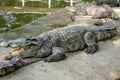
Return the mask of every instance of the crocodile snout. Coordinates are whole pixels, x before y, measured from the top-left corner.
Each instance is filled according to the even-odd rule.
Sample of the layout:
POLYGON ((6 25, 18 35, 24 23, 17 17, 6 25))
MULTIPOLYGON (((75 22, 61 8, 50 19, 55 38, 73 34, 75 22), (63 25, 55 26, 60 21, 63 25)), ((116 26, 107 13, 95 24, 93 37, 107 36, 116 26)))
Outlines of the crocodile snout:
POLYGON ((2 41, 0 44, 1 47, 8 47, 9 43, 6 41, 2 41))

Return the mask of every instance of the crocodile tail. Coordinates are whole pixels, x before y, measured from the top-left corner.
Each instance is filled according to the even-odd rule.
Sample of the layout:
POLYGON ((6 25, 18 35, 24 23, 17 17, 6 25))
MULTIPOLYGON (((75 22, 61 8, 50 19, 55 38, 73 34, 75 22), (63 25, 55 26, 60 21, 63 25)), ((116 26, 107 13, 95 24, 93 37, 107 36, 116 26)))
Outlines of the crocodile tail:
POLYGON ((16 57, 8 61, 2 62, 0 62, 0 77, 3 76, 4 76, 13 72, 20 68, 29 64, 33 64, 32 63, 42 60, 39 58, 33 58, 27 59, 23 59, 19 57, 16 57))
POLYGON ((37 62, 43 60, 40 58, 31 58, 27 59, 24 59, 24 66, 37 62))
POLYGON ((117 24, 115 22, 111 21, 103 21, 98 24, 102 26, 97 26, 93 29, 96 36, 96 41, 98 41, 108 39, 113 37, 116 36, 117 32, 117 24))
POLYGON ((24 62, 21 58, 14 58, 8 61, 2 62, 0 62, 0 77, 3 76, 4 76, 15 71, 19 68, 23 66, 24 62))
POLYGON ((117 28, 117 24, 115 22, 108 20, 101 19, 103 20, 99 20, 94 23, 94 24, 98 26, 97 28, 100 30, 101 29, 105 29, 103 30, 110 29, 116 29, 117 28))

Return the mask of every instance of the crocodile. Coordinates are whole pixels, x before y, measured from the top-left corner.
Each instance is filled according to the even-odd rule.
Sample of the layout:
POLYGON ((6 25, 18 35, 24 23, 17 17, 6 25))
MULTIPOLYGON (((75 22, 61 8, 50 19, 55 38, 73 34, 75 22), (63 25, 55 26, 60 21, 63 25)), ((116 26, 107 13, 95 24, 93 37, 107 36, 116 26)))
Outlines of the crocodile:
POLYGON ((91 6, 87 5, 89 6, 77 4, 71 7, 67 7, 68 10, 74 13, 74 14, 75 15, 70 18, 74 21, 75 20, 75 16, 80 16, 78 15, 83 16, 87 15, 92 16, 93 19, 109 18, 113 19, 118 20, 120 19, 117 13, 108 5, 97 6, 93 5, 91 6))
POLYGON ((90 54, 94 54, 98 49, 99 48, 97 42, 99 41, 108 39, 114 37, 117 33, 116 29, 117 25, 115 22, 110 21, 105 23, 104 23, 100 26, 93 27, 89 27, 81 25, 71 25, 64 27, 55 29, 41 34, 35 37, 26 37, 13 40, 9 41, 2 41, 0 44, 0 46, 5 47, 10 47, 15 48, 11 52, 4 56, 4 59, 9 60, 17 56, 18 56, 24 59, 27 58, 32 57, 43 58, 44 61, 49 62, 59 61, 66 58, 66 53, 67 53, 79 50, 83 50, 84 49, 86 53, 90 54))
POLYGON ((72 52, 80 50, 84 50, 85 52, 89 54, 93 54, 97 52, 99 48, 98 44, 96 43, 99 41, 109 39, 114 37, 117 33, 116 28, 117 28, 117 24, 114 22, 110 21, 105 23, 104 24, 103 22, 101 26, 99 22, 98 25, 100 26, 92 27, 80 25, 71 25, 64 27, 55 29, 41 34, 35 37, 24 37, 13 40, 8 41, 4 41, 0 42, 0 46, 3 47, 12 47, 13 49, 13 50, 5 55, 4 54, 4 59, 9 61, 4 62, 0 62, 0 76, 3 76, 15 71, 16 70, 28 64, 30 64, 37 61, 42 60, 46 62, 55 62, 60 61, 66 58, 66 53, 72 52), (36 59, 30 59, 32 58, 38 58, 36 59), (27 61, 24 59, 28 59, 27 61))
POLYGON ((40 61, 42 59, 38 58, 33 58, 27 59, 25 60, 24 58, 24 60, 20 57, 15 57, 9 61, 5 62, 0 62, 0 77, 3 76, 7 75, 8 74, 13 72, 22 67, 30 64, 34 62, 40 61))
POLYGON ((120 5, 120 0, 95 0, 95 1, 97 4, 98 5, 108 4, 109 6, 114 7, 119 7, 120 5))

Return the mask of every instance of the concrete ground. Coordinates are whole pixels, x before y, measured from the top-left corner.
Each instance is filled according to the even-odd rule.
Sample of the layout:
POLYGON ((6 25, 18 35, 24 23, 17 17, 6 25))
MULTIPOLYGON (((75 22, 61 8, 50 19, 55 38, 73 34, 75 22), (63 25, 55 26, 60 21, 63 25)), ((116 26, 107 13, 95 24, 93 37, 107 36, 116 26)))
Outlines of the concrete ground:
MULTIPOLYGON (((60 80, 110 80, 110 75, 109 77, 110 72, 116 70, 120 70, 120 30, 120 21, 116 21, 116 22, 118 25, 118 32, 117 36, 109 40, 102 41, 98 43, 99 45, 99 51, 92 55, 88 54, 87 55, 84 51, 80 51, 69 53, 68 52, 67 57, 65 60, 58 62, 49 63, 41 61, 40 61, 24 67, 10 74, 3 77, 0 77, 0 80, 57 80, 55 79, 60 80)), ((46 27, 48 29, 53 29, 49 27, 47 27, 52 25, 52 23, 56 24, 65 22, 66 24, 70 24, 83 23, 83 22, 88 24, 89 25, 93 24, 95 20, 92 19, 88 17, 84 17, 77 20, 74 23, 70 21, 70 19, 69 17, 73 14, 68 12, 67 13, 67 18, 65 14, 63 16, 63 18, 59 19, 61 20, 57 19, 50 24, 47 23, 51 20, 48 20, 48 22, 42 22, 44 21, 43 20, 47 21, 46 20, 45 18, 39 19, 18 29, 5 33, 0 34, 1 40, 3 36, 4 37, 7 39, 12 39, 26 35, 34 35, 32 36, 39 35, 37 34, 43 32, 43 30, 46 31, 46 27), (44 27, 43 24, 43 23, 44 23, 44 27), (19 33, 21 32, 22 34, 19 33), (65 19, 67 20, 64 20, 65 19), (62 21, 64 22, 61 22, 62 21), (57 23, 54 23, 55 22, 57 23)), ((0 50, 0 54, 1 54, 0 58, 1 62, 3 59, 2 55, 3 55, 10 51, 12 49, 10 48, 2 48, 1 46, 0 50)), ((87 24, 82 24, 85 25, 87 24)), ((62 12, 64 13, 64 11, 62 12)))

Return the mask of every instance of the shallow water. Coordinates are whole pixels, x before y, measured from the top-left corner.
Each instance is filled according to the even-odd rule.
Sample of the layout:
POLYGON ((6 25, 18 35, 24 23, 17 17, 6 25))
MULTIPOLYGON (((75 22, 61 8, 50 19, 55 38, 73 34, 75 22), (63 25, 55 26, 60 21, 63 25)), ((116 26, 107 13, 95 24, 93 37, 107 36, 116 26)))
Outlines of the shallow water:
MULTIPOLYGON (((12 17, 16 19, 15 22, 10 23, 11 27, 11 29, 14 29, 24 25, 31 22, 32 21, 44 16, 46 16, 46 14, 40 14, 26 13, 14 13, 13 12, 12 17)), ((0 19, 1 25, 0 23, 0 28, 5 27, 7 27, 7 22, 2 15, 1 17, 0 15, 0 19)))
MULTIPOLYGON (((48 9, 48 0, 25 0, 25 4, 23 8, 22 5, 22 4, 21 0, 17 1, 19 0, 1 0, 0 3, 0 12, 1 10, 5 11, 9 12, 8 11, 14 12, 18 11, 16 12, 22 12, 26 11, 31 12, 45 12, 43 11, 48 12, 52 10, 51 9, 63 8, 70 5, 70 0, 52 0, 51 3, 51 7, 52 8, 48 9), (44 10, 41 8, 46 8, 47 10, 44 9, 44 10), (41 9, 42 11, 40 11, 41 9)), ((41 17, 45 16, 47 14, 38 14, 24 13, 25 14, 21 13, 19 14, 13 13, 12 16, 16 18, 16 21, 9 24, 8 23, 3 17, 4 16, 0 16, 0 20, 1 24, 0 23, 0 28, 2 27, 6 27, 11 26, 11 29, 15 29, 16 28, 24 25, 31 22, 32 21, 41 17)), ((76 3, 80 3, 80 0, 75 0, 74 3, 74 4, 76 3)), ((92 1, 90 0, 81 0, 84 1, 92 1)))

